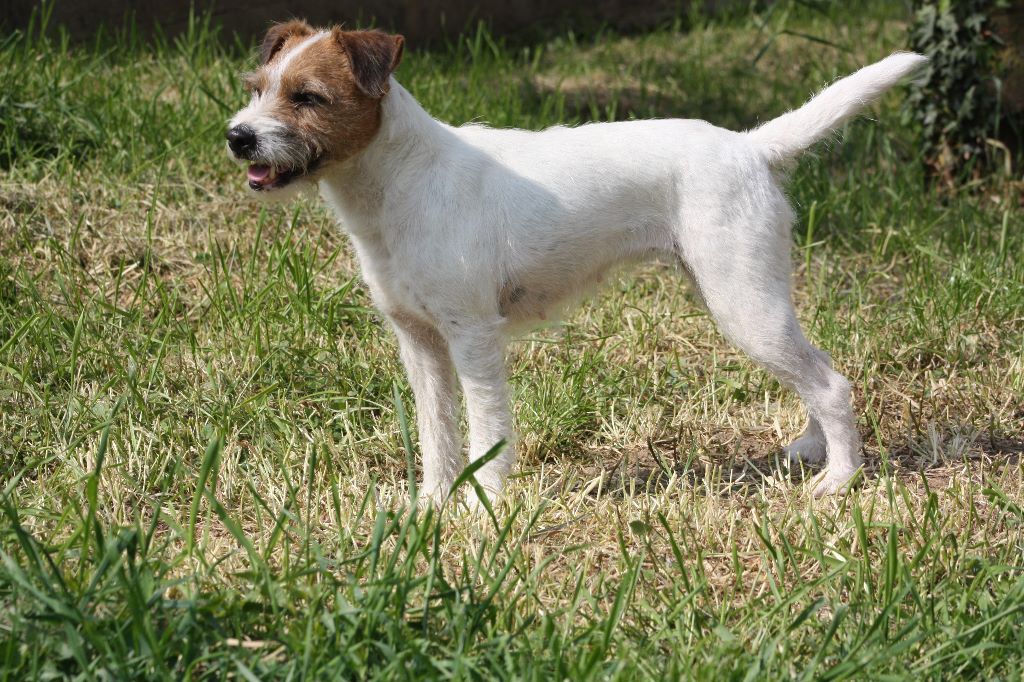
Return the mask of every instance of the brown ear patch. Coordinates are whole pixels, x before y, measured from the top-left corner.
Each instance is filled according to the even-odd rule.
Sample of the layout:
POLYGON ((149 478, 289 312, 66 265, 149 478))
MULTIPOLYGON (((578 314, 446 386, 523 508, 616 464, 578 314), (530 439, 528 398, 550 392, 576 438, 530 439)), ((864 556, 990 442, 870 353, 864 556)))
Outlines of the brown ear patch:
POLYGON ((390 75, 398 66, 401 60, 404 46, 404 38, 399 35, 390 35, 377 30, 359 31, 343 31, 336 27, 333 32, 335 37, 344 49, 349 61, 350 68, 357 86, 363 93, 371 97, 378 98, 387 93, 390 75))
POLYGON ((304 37, 312 34, 314 30, 303 20, 293 20, 274 25, 269 29, 261 45, 260 52, 261 63, 265 64, 271 60, 288 39, 295 37, 304 37))

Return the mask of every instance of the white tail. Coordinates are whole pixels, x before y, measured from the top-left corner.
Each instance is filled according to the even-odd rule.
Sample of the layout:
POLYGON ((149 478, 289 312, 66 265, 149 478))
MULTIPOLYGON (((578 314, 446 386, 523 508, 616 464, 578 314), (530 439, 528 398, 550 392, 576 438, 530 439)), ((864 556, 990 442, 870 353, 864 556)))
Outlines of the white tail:
POLYGON ((748 132, 748 136, 756 143, 762 145, 775 163, 783 162, 794 157, 838 127, 846 120, 877 99, 888 89, 927 63, 927 57, 914 53, 896 53, 876 63, 867 66, 829 86, 800 108, 782 115, 748 132))

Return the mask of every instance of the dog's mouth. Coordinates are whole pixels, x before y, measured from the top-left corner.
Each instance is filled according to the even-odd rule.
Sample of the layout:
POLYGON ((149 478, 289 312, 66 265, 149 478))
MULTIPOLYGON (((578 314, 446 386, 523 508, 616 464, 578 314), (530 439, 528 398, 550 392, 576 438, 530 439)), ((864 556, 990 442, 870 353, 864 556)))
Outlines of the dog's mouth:
POLYGON ((310 174, 318 164, 319 158, 314 161, 304 168, 285 168, 270 164, 251 163, 247 170, 247 176, 249 187, 255 191, 264 191, 276 189, 286 186, 294 180, 310 174))
POLYGON ((247 175, 249 186, 253 191, 263 191, 282 187, 302 173, 295 169, 281 169, 272 165, 252 164, 248 166, 247 175))

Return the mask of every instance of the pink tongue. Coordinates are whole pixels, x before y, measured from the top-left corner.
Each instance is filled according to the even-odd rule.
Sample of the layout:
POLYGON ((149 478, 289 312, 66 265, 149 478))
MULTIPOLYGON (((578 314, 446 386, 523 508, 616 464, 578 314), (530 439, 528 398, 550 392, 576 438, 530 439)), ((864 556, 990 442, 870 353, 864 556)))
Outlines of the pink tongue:
POLYGON ((254 165, 249 165, 247 175, 249 180, 254 182, 261 183, 265 182, 267 180, 271 170, 269 166, 263 165, 254 165))

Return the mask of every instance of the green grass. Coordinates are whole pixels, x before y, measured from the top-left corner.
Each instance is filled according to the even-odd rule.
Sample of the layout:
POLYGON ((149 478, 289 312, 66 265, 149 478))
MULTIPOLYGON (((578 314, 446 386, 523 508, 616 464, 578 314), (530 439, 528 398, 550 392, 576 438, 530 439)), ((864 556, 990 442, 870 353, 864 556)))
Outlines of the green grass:
MULTIPOLYGON (((900 119, 898 92, 800 164, 792 179, 796 300, 809 334, 853 381, 868 465, 864 485, 847 497, 813 501, 804 475, 778 463, 778 444, 799 431, 803 416, 795 398, 721 339, 670 268, 650 265, 617 279, 558 328, 542 330, 514 345, 510 363, 523 456, 506 505, 492 517, 408 509, 406 411, 413 409, 392 338, 369 304, 346 240, 314 197, 287 206, 254 203, 222 148, 223 123, 244 100, 235 75, 249 66, 248 56, 198 21, 182 38, 147 47, 129 35, 82 45, 20 33, 0 38, 0 679, 506 678, 535 679, 1019 678, 1024 661, 1024 244, 1019 172, 952 195, 932 192, 921 174, 915 135, 900 119)), ((765 14, 688 19, 644 35, 556 36, 540 44, 502 44, 481 30, 441 50, 408 52, 398 77, 438 118, 530 127, 635 116, 700 116, 730 127, 749 126, 797 105, 822 83, 903 46, 906 28, 896 2, 853 3, 848 9, 792 2, 765 14)))

